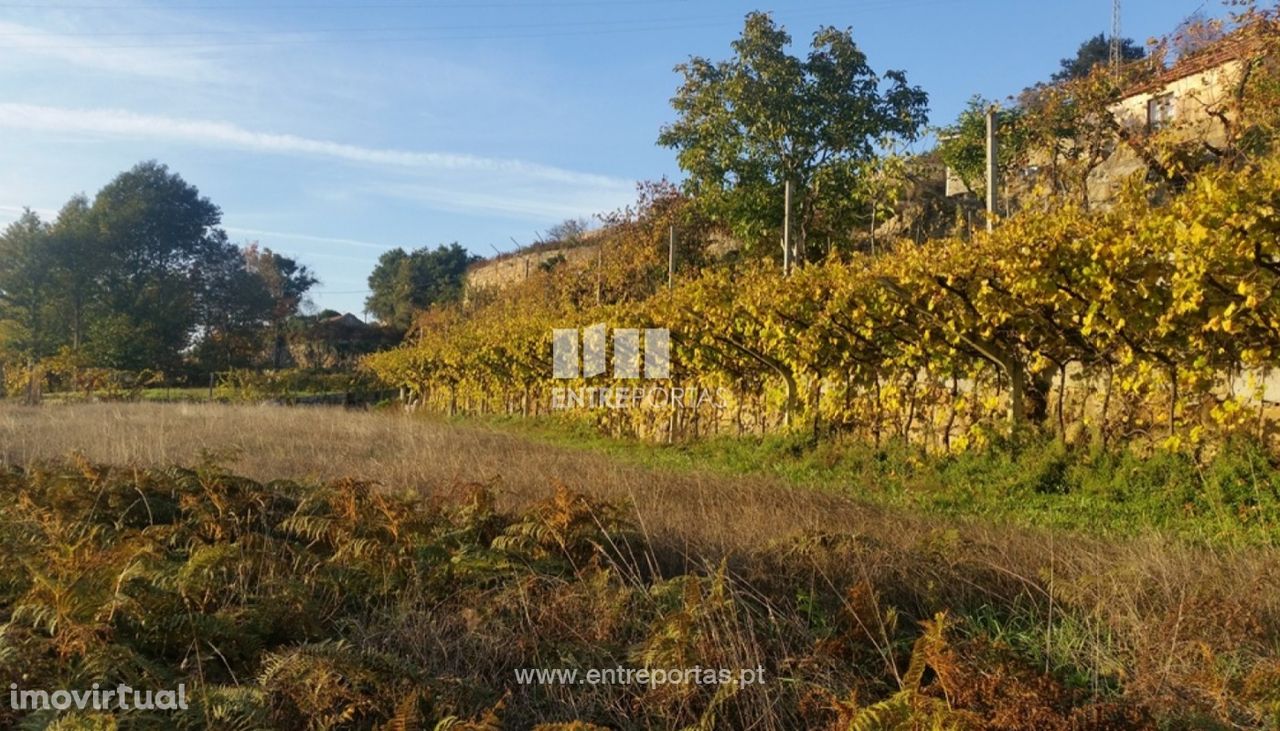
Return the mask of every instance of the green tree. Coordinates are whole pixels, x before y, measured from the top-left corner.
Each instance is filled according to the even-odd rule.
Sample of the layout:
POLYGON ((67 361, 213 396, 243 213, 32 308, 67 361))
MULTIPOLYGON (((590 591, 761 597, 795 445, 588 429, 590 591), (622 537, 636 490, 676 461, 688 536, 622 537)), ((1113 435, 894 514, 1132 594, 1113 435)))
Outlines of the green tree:
MULTIPOLYGON (((970 100, 954 124, 939 130, 939 149, 943 162, 973 191, 981 194, 986 188, 986 114, 994 103, 976 95, 970 100)), ((1023 109, 1016 107, 1011 109, 1002 109, 997 112, 998 166, 1006 173, 1024 160, 1028 150, 1027 132, 1023 109)))
MULTIPOLYGON (((1081 44, 1074 57, 1062 59, 1060 63, 1060 70, 1051 77, 1054 82, 1058 82, 1086 77, 1097 65, 1108 63, 1110 59, 1110 41, 1105 34, 1099 34, 1081 44)), ((1126 62, 1141 60, 1146 56, 1145 48, 1132 39, 1126 38, 1121 40, 1121 50, 1122 60, 1126 62)))
MULTIPOLYGON (((679 118, 661 130, 658 143, 677 150, 679 166, 689 174, 687 186, 713 217, 732 226, 736 235, 755 245, 777 234, 783 219, 783 186, 790 179, 795 191, 797 248, 803 260, 817 213, 834 201, 847 200, 860 175, 826 175, 828 184, 816 191, 812 183, 821 171, 837 168, 851 170, 876 156, 885 139, 916 140, 926 122, 927 94, 918 87, 910 86, 903 71, 874 72, 849 31, 826 26, 815 33, 806 59, 787 53, 792 38, 765 13, 748 14, 742 36, 732 44, 734 57, 717 63, 697 56, 676 68, 684 79, 672 102, 679 118)), ((826 216, 839 235, 848 235, 850 224, 844 217, 826 216)))
POLYGON ((84 343, 86 329, 94 309, 101 300, 100 275, 103 265, 102 252, 97 240, 90 204, 86 196, 81 194, 74 197, 62 208, 52 228, 51 244, 53 248, 54 275, 57 282, 57 316, 66 335, 66 343, 73 353, 78 353, 84 343))
POLYGON ((49 226, 28 209, 0 235, 0 349, 13 360, 18 360, 29 366, 37 360, 51 354, 57 348, 57 338, 49 326, 55 280, 53 274, 49 226))
POLYGON ((287 349, 287 330, 291 319, 295 317, 306 300, 306 294, 319 281, 308 268, 289 258, 254 244, 247 246, 243 252, 247 269, 254 274, 265 288, 270 298, 268 317, 272 340, 271 359, 274 368, 283 367, 287 349))
POLYGON ((201 269, 198 305, 200 325, 199 339, 194 352, 197 363, 210 371, 250 366, 262 351, 264 331, 273 318, 276 307, 276 299, 262 276, 250 267, 249 252, 224 241, 206 259, 201 269))
POLYGON ((371 293, 366 302, 366 309, 383 323, 402 329, 411 327, 415 314, 435 304, 456 301, 461 298, 468 266, 479 260, 456 242, 447 246, 438 246, 434 251, 424 247, 407 254, 401 247, 384 253, 368 280, 371 293))
POLYGON ((147 368, 169 369, 179 365, 198 323, 197 297, 199 269, 219 252, 226 236, 218 228, 222 218, 219 208, 166 166, 150 160, 118 176, 98 193, 90 210, 98 243, 104 259, 101 277, 104 311, 88 328, 92 359, 101 365, 136 370, 147 368))
POLYGON ((254 244, 242 249, 230 243, 220 225, 221 211, 178 175, 157 162, 145 162, 116 177, 90 201, 83 194, 70 199, 51 226, 29 212, 5 232, 0 247, 0 360, 27 364, 57 353, 61 365, 172 371, 193 363, 208 370, 252 363, 264 351, 264 333, 283 343, 286 329, 317 280, 306 266, 254 244))

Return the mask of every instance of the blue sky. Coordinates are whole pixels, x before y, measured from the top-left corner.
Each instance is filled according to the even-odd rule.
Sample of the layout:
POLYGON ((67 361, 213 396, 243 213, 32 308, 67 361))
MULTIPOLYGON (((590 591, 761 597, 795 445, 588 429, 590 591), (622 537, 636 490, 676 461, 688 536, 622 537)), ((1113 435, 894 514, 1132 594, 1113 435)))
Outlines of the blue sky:
MULTIPOLYGON (((381 250, 458 241, 480 256, 513 249, 563 219, 611 210, 633 200, 636 180, 680 177, 672 152, 655 146, 658 129, 672 117, 668 101, 679 81, 671 68, 692 54, 723 58, 749 10, 770 10, 802 45, 819 25, 851 26, 875 69, 901 69, 930 93, 933 122, 949 122, 973 93, 1000 99, 1046 77, 1086 38, 1110 28, 1111 0, 848 0, 837 2, 702 0, 365 0, 188 0, 141 2, 114 0, 0 0, 0 225, 26 206, 50 214, 75 192, 93 193, 117 173, 146 158, 164 161, 222 207, 229 235, 293 255, 320 274, 316 305, 360 313, 368 274, 381 250)), ((1140 40, 1167 32, 1196 10, 1219 15, 1217 0, 1125 0, 1124 33, 1140 40)))

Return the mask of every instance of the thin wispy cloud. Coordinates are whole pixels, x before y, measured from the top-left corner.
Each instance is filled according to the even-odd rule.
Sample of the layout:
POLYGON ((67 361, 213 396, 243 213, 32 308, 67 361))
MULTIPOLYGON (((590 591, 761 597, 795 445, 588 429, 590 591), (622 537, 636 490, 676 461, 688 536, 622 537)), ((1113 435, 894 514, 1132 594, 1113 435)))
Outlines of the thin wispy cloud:
MULTIPOLYGON (((172 166, 223 208, 226 231, 238 242, 257 240, 312 267, 326 282, 346 282, 325 295, 325 304, 346 310, 360 307, 354 294, 383 251, 457 240, 479 254, 514 237, 524 240, 551 223, 617 209, 636 197, 630 170, 636 160, 589 143, 598 104, 556 75, 556 61, 537 43, 482 46, 473 43, 347 44, 341 33, 317 43, 276 42, 320 38, 312 28, 401 23, 483 23, 472 9, 460 5, 442 13, 413 3, 375 15, 338 3, 321 15, 301 9, 264 12, 253 3, 233 3, 235 10, 206 3, 158 3, 151 0, 111 0, 105 3, 56 3, 0 13, 0 173, 0 214, 0 231, 21 216, 21 204, 32 204, 44 220, 55 220, 60 203, 79 190, 90 194, 138 160, 157 159, 172 166)), ((514 8, 512 22, 551 22, 545 10, 514 8)))
POLYGON ((461 213, 477 212, 524 220, 557 221, 616 210, 629 199, 628 194, 634 193, 634 185, 629 184, 624 188, 613 188, 582 192, 577 195, 558 199, 540 190, 509 190, 500 195, 489 192, 439 186, 404 184, 388 184, 370 188, 374 194, 430 205, 439 210, 461 213))
POLYGON ((245 236, 310 242, 317 243, 359 247, 383 251, 394 248, 390 245, 348 238, 328 237, 297 233, 284 232, 251 228, 229 226, 224 228, 228 233, 245 236))
POLYGON ((224 75, 215 64, 196 53, 156 48, 129 48, 111 47, 88 38, 0 20, 0 53, 11 63, 24 57, 43 62, 53 61, 92 71, 155 78, 209 81, 224 75))
POLYGON ((305 263, 314 258, 337 260, 367 265, 370 261, 368 257, 354 256, 349 255, 318 252, 287 248, 271 248, 275 252, 297 258, 305 263))
POLYGON ((376 148, 292 135, 255 131, 225 122, 149 115, 110 109, 78 109, 0 102, 0 127, 40 132, 55 132, 152 140, 160 139, 203 146, 226 147, 249 151, 334 159, 340 161, 411 170, 497 173, 557 183, 590 186, 629 191, 633 184, 626 180, 523 161, 458 154, 376 148))

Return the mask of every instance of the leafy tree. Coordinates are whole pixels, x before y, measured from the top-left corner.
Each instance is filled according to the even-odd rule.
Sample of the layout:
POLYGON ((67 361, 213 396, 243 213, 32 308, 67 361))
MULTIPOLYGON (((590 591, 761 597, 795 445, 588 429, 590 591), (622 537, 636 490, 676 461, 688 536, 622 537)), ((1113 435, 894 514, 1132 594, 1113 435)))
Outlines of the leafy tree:
POLYGON ((259 278, 272 298, 272 308, 271 317, 274 322, 279 322, 295 315, 306 302, 306 295, 319 281, 307 267, 290 258, 279 254, 254 242, 247 245, 243 251, 245 267, 259 278))
POLYGON ((147 368, 167 369, 180 364, 182 351, 188 346, 197 324, 196 296, 198 271, 224 245, 225 235, 218 227, 221 221, 220 209, 165 166, 150 160, 118 176, 98 193, 90 210, 98 243, 104 258, 100 279, 106 314, 90 327, 92 358, 101 365, 136 370, 147 368))
POLYGON ((283 366, 287 347, 286 343, 287 327, 290 319, 298 314, 300 307, 305 303, 306 293, 319 281, 309 269, 293 260, 253 243, 244 250, 245 267, 255 275, 268 294, 270 304, 267 317, 273 342, 271 359, 273 367, 279 368, 283 366))
POLYGON ((86 329, 95 307, 101 299, 100 274, 103 265, 102 252, 95 235, 95 223, 92 218, 89 200, 82 194, 74 197, 64 205, 51 229, 51 245, 55 279, 57 283, 55 316, 60 323, 60 328, 66 335, 63 340, 73 353, 78 353, 84 343, 86 329))
POLYGON ((305 266, 253 244, 245 250, 231 244, 220 227, 221 211, 178 175, 157 162, 144 162, 113 179, 91 202, 83 194, 70 199, 51 226, 28 211, 0 240, 0 360, 30 362, 57 354, 58 369, 88 367, 172 371, 193 361, 208 369, 250 364, 263 350, 262 335, 271 331, 280 342, 287 322, 294 317, 316 279, 305 266))
MULTIPOLYGON (((1075 57, 1062 59, 1060 63, 1060 70, 1051 77, 1054 82, 1058 82, 1085 77, 1098 65, 1108 63, 1110 59, 1110 41, 1105 34, 1099 34, 1081 44, 1075 57)), ((1141 60, 1146 56, 1145 48, 1132 39, 1126 38, 1121 40, 1121 52, 1122 60, 1127 62, 1141 60)))
POLYGON ((366 299, 366 310, 384 323, 390 324, 395 320, 400 299, 398 290, 398 282, 402 268, 406 266, 410 255, 402 248, 398 247, 385 252, 380 256, 377 264, 367 279, 370 293, 366 299))
POLYGON ((822 201, 809 227, 811 240, 819 233, 824 234, 825 252, 845 243, 854 244, 851 248, 874 251, 877 247, 876 228, 894 217, 908 185, 907 158, 886 148, 880 155, 868 160, 850 160, 826 166, 815 172, 812 184, 812 195, 822 201), (864 247, 855 246, 858 241, 866 242, 864 247))
POLYGON ((423 248, 407 253, 399 247, 384 253, 368 280, 371 293, 366 302, 367 310, 384 323, 406 330, 412 323, 416 314, 434 304, 457 301, 461 296, 468 267, 480 259, 469 253, 456 242, 447 246, 442 245, 433 250, 423 248))
POLYGON ((49 226, 29 209, 0 236, 0 348, 29 364, 52 353, 56 346, 48 323, 54 283, 52 268, 49 226))
MULTIPOLYGON (((994 103, 975 95, 955 122, 941 130, 939 149, 944 163, 955 172, 970 190, 977 192, 986 191, 986 113, 994 103)), ((1002 109, 997 112, 998 165, 1004 173, 1023 162, 1028 146, 1027 127, 1023 109, 1015 107, 1011 109, 1002 109)))
POLYGON ((277 310, 277 299, 264 278, 250 266, 249 254, 255 248, 243 249, 223 241, 211 254, 202 267, 198 302, 200 325, 200 339, 195 351, 196 360, 208 370, 223 370, 251 365, 262 349, 263 328, 273 319, 277 310))
MULTIPOLYGON (((816 214, 835 201, 847 200, 860 175, 833 175, 820 191, 813 186, 816 175, 833 168, 855 166, 874 158, 887 137, 914 141, 926 121, 927 93, 909 85, 903 71, 874 72, 849 31, 826 26, 814 34, 809 54, 803 60, 786 52, 792 39, 767 13, 748 14, 742 36, 733 43, 734 57, 717 63, 697 56, 676 68, 684 80, 672 102, 679 118, 661 131, 658 143, 677 150, 679 164, 689 175, 687 186, 718 220, 729 224, 738 236, 754 244, 778 232, 783 219, 783 186, 790 179, 795 189, 797 248, 803 260, 816 214)), ((853 225, 841 217, 826 221, 839 235, 847 235, 853 225)))

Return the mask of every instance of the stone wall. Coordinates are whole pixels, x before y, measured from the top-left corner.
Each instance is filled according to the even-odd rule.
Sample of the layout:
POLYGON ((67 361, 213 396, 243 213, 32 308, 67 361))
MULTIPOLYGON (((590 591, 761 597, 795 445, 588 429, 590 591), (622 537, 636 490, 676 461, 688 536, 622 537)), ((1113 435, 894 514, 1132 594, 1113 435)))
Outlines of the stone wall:
POLYGON ((467 274, 467 289, 502 289, 515 285, 538 271, 539 267, 545 263, 563 257, 567 263, 578 263, 596 258, 599 244, 587 244, 572 247, 552 248, 521 254, 512 254, 482 262, 472 267, 467 274))

